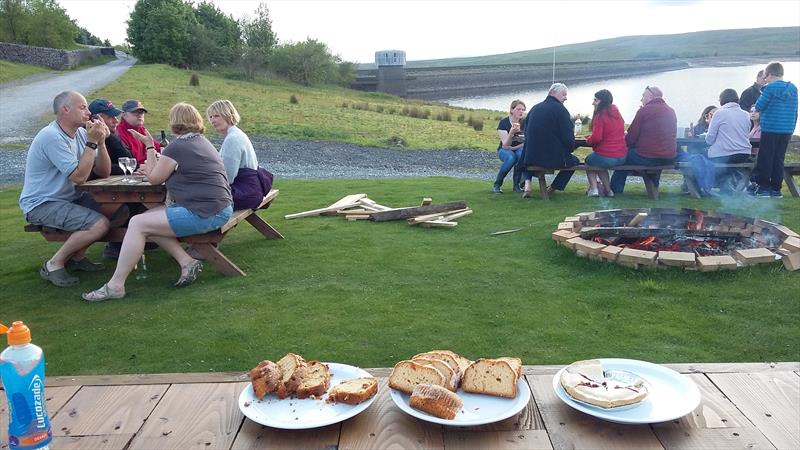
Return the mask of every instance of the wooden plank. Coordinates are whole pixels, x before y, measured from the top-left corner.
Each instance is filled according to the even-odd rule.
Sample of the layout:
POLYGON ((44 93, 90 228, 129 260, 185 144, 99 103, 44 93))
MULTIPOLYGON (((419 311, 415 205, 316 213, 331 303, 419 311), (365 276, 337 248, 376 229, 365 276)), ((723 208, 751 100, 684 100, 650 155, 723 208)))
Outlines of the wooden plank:
POLYGON ((229 449, 244 418, 238 407, 238 396, 247 383, 204 384, 171 385, 167 392, 148 420, 130 444, 130 449, 202 448, 207 449, 229 449))
POLYGON ((736 406, 771 442, 777 448, 795 449, 800 448, 800 420, 798 420, 798 411, 800 411, 800 378, 792 372, 776 372, 767 374, 756 373, 746 374, 712 374, 708 376, 716 385, 736 406))
POLYGON ((445 215, 444 218, 445 221, 451 221, 473 214, 473 210, 469 208, 466 209, 466 210, 445 215))
POLYGON ((380 378, 378 392, 376 400, 367 410, 343 423, 340 434, 338 450, 356 450, 363 449, 367 450, 392 448, 397 449, 419 448, 432 449, 444 449, 444 442, 442 426, 419 420, 405 413, 396 406, 390 397, 387 379, 380 378))
POLYGON ((464 431, 447 428, 443 437, 445 448, 449 450, 478 450, 489 449, 498 450, 509 449, 532 450, 553 448, 546 431, 542 430, 498 431, 490 432, 464 431))
POLYGON ((336 424, 311 430, 281 430, 260 425, 246 418, 233 443, 232 450, 246 450, 269 449, 279 450, 302 449, 336 449, 338 442, 341 424, 336 424))
POLYGON ((363 206, 368 206, 375 209, 383 211, 395 209, 393 208, 379 204, 376 202, 368 198, 361 198, 358 203, 363 206))
MULTIPOLYGON (((528 405, 517 414, 507 419, 497 422, 478 426, 466 427, 445 427, 445 431, 451 431, 458 430, 474 432, 478 431, 491 432, 519 431, 530 430, 545 430, 545 425, 537 406, 532 395, 528 405)), ((530 385, 527 383, 527 379, 523 376, 526 381, 526 388, 530 390, 530 385)))
POLYGON ((538 375, 528 378, 534 393, 534 397, 547 429, 554 448, 587 449, 659 449, 663 448, 648 425, 624 425, 607 422, 579 412, 563 403, 555 394, 552 387, 552 375, 538 375))
POLYGON ((706 429, 669 429, 656 431, 658 437, 666 449, 691 450, 714 449, 718 450, 739 449, 771 449, 775 448, 759 430, 753 427, 744 428, 706 429))
POLYGON ((216 247, 209 243, 193 242, 192 247, 204 258, 205 262, 209 263, 219 272, 227 276, 246 276, 245 272, 241 270, 238 266, 229 259, 216 247))
POLYGON ((255 213, 251 214, 253 215, 248 216, 246 220, 267 239, 285 239, 280 232, 279 232, 271 225, 262 218, 255 213))
POLYGON ((371 220, 376 221, 380 221, 399 220, 426 214, 430 214, 445 211, 451 211, 467 208, 465 201, 448 202, 448 203, 406 208, 401 208, 388 211, 378 212, 371 214, 371 220))
POLYGON ((431 220, 433 221, 428 221, 418 224, 422 227, 427 228, 437 227, 452 228, 457 226, 459 224, 456 222, 441 221, 431 220))
POLYGON ((754 427, 751 423, 721 391, 713 384, 705 374, 685 374, 684 377, 689 377, 698 387, 701 393, 701 402, 695 410, 679 419, 672 421, 652 425, 657 434, 660 430, 669 429, 681 429, 679 430, 710 428, 741 428, 754 427))
MULTIPOLYGON (((51 419, 60 411, 63 406, 80 388, 80 386, 52 387, 47 386, 45 392, 46 408, 51 419)), ((8 438, 8 411, 5 393, 0 390, 0 448, 7 448, 8 438)))
POLYGON ((125 449, 128 444, 133 437, 133 434, 114 434, 110 435, 71 436, 54 436, 49 446, 50 449, 81 450, 101 450, 106 449, 110 450, 119 449, 125 449))
POLYGON ((161 399, 169 385, 133 385, 131 386, 84 386, 69 400, 51 422, 54 435, 66 436, 73 435, 100 435, 133 434, 138 431, 161 399))
POLYGON ((289 220, 297 218, 313 216, 328 212, 334 212, 338 210, 359 205, 359 201, 364 198, 367 194, 354 194, 345 197, 327 207, 286 215, 285 219, 289 220))
POLYGON ((792 176, 796 173, 796 168, 792 167, 784 166, 784 167, 784 180, 790 193, 794 197, 800 197, 800 191, 797 186, 792 176))

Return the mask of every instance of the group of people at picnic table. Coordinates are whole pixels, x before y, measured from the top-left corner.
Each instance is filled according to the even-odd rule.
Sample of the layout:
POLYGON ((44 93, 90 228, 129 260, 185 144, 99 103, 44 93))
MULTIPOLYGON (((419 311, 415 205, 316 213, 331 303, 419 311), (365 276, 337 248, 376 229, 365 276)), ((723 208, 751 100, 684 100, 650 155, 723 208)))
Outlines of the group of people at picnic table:
POLYGON ((228 221, 235 209, 257 207, 272 185, 272 174, 259 166, 255 151, 247 135, 237 127, 241 117, 229 100, 217 100, 206 109, 208 121, 224 138, 219 152, 205 136, 204 119, 195 107, 187 103, 177 103, 169 110, 169 128, 176 138, 163 149, 143 124, 148 110, 136 99, 124 101, 121 111, 109 100, 98 98, 89 103, 78 91, 63 91, 52 100, 55 120, 39 131, 31 143, 27 156, 24 181, 19 203, 26 220, 32 224, 72 232, 64 243, 40 269, 40 277, 59 287, 75 286, 80 280, 69 272, 104 270, 104 265, 90 261, 84 253, 91 244, 104 238, 113 226, 128 224, 122 244, 108 243, 103 253, 106 258, 118 260, 111 279, 98 289, 81 294, 86 301, 95 302, 125 297, 125 281, 143 254, 146 243, 154 243, 172 256, 182 268, 175 287, 190 285, 202 270, 202 261, 181 245, 177 238, 209 232, 218 229, 228 221), (115 163, 122 157, 136 158, 137 172, 147 183, 167 185, 166 203, 149 209, 134 203, 118 209, 111 218, 100 213, 102 206, 87 193, 77 191, 75 187, 95 178, 106 178, 114 174, 125 174, 115 163))
MULTIPOLYGON (((739 95, 735 89, 726 88, 719 95, 719 107, 713 106, 704 109, 696 127, 691 127, 693 136, 705 142, 690 144, 686 151, 679 150, 677 143, 677 118, 674 110, 665 102, 663 90, 653 85, 646 86, 642 94, 641 105, 626 132, 624 119, 614 104, 612 93, 603 88, 594 94, 590 134, 585 138, 592 151, 585 159, 588 183, 587 196, 611 196, 623 194, 629 171, 617 169, 610 177, 607 169, 623 166, 664 166, 684 161, 690 164, 694 173, 700 174, 710 167, 711 180, 701 184, 703 194, 710 194, 711 186, 718 185, 723 193, 735 193, 737 170, 724 167, 715 169, 715 164, 739 164, 752 162, 754 154, 750 139, 757 137, 760 141, 748 193, 756 197, 781 197, 785 154, 797 121, 798 111, 798 93, 795 85, 783 80, 784 68, 780 62, 771 62, 757 75, 756 82, 739 95)), ((511 170, 514 191, 530 198, 532 173, 526 169, 532 166, 550 169, 571 168, 581 163, 573 153, 576 148, 576 132, 570 114, 564 105, 569 89, 562 83, 554 83, 549 89, 547 97, 525 116, 526 106, 521 100, 513 100, 508 116, 501 119, 497 127, 499 137, 498 156, 502 163, 492 188, 494 193, 501 193, 504 180, 511 170)), ((547 188, 548 194, 565 189, 575 170, 560 170, 547 188)), ((660 177, 657 173, 649 175, 657 188, 660 177)))

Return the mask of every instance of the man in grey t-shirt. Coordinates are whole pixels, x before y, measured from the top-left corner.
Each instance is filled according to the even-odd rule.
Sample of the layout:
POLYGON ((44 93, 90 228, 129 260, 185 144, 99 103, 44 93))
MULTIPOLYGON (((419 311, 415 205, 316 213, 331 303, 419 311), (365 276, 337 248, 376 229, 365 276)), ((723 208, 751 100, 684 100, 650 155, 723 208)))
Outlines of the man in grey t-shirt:
POLYGON ((103 270, 103 265, 93 263, 85 258, 85 252, 89 245, 103 237, 109 231, 109 220, 99 213, 99 205, 86 194, 82 195, 75 190, 75 186, 85 183, 92 172, 99 178, 108 177, 112 168, 104 140, 110 134, 107 126, 100 120, 91 120, 86 100, 79 92, 65 91, 55 97, 52 107, 57 118, 37 133, 28 151, 23 188, 18 202, 26 219, 30 223, 73 232, 50 260, 46 261, 40 270, 41 277, 60 287, 73 286, 79 282, 78 278, 69 274, 66 269, 88 271, 103 270))

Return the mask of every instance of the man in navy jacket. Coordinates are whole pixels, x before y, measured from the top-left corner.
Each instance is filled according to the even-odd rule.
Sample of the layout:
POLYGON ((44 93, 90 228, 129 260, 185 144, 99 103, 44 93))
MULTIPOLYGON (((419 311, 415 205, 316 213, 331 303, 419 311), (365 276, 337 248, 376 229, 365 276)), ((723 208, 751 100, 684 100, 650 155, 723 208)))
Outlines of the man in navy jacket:
MULTIPOLYGON (((562 105, 567 99, 567 86, 561 83, 555 83, 551 87, 545 100, 532 108, 527 117, 525 128, 525 141, 523 162, 525 166, 539 166, 547 168, 557 168, 570 167, 579 163, 579 159, 572 154, 575 148, 574 129, 568 110, 562 105)), ((556 190, 563 191, 575 171, 560 170, 547 191, 551 193, 556 190)), ((525 171, 525 180, 524 197, 529 197, 531 189, 530 185, 531 175, 525 171)))

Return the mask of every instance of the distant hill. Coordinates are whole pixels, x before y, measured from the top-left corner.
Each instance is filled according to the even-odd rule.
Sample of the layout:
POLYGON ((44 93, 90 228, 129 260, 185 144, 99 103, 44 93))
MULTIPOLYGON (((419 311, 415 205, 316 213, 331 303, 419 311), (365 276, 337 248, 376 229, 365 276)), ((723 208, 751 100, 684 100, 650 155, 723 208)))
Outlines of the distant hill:
MULTIPOLYGON (((575 62, 682 58, 686 59, 712 57, 747 57, 758 56, 768 59, 769 55, 785 56, 792 55, 800 56, 800 27, 769 28, 705 31, 681 34, 642 36, 629 36, 561 46, 556 47, 556 62, 575 62)), ((406 68, 545 63, 553 62, 553 47, 539 49, 502 54, 472 57, 409 61, 406 68)), ((360 64, 359 69, 374 68, 375 64, 360 64)))

